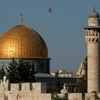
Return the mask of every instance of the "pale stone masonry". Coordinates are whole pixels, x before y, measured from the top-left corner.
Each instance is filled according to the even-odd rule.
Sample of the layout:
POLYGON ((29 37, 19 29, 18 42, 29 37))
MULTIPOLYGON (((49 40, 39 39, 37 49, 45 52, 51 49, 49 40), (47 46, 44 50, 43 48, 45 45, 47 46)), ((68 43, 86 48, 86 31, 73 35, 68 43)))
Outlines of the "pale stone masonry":
POLYGON ((4 78, 3 80, 0 80, 0 100, 53 100, 53 96, 54 98, 53 94, 49 93, 46 93, 47 89, 46 88, 46 84, 44 83, 22 83, 18 84, 20 83, 16 84, 11 84, 7 81, 5 77, 4 78))
POLYGON ((91 91, 96 91, 98 94, 99 90, 99 74, 100 70, 99 72, 100 66, 100 29, 99 22, 100 24, 99 19, 100 21, 99 16, 99 15, 95 10, 95 8, 90 15, 88 21, 88 25, 89 26, 85 27, 85 39, 87 43, 87 49, 88 65, 88 70, 87 68, 88 72, 88 93, 93 92, 91 91))
MULTIPOLYGON (((54 100, 54 98, 56 94, 46 93, 47 90, 46 85, 45 83, 26 83, 10 84, 6 79, 5 77, 4 79, 0 81, 0 100, 54 100)), ((82 93, 68 93, 68 100, 96 100, 95 97, 95 93, 86 93, 84 97, 83 98, 82 93)), ((66 94, 62 93, 61 94, 57 94, 58 96, 62 97, 66 94)), ((99 96, 100 96, 100 94, 96 94, 99 96)))

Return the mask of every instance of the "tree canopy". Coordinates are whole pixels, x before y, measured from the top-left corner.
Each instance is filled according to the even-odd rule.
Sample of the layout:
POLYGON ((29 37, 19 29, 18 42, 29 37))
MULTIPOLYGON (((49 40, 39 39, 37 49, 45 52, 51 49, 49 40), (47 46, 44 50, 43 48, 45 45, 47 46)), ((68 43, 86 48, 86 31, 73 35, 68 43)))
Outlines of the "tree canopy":
POLYGON ((55 95, 54 100, 68 100, 68 96, 66 95, 65 95, 62 97, 61 97, 57 95, 55 95))
POLYGON ((78 79, 78 83, 77 84, 78 88, 78 92, 82 93, 86 93, 87 91, 87 57, 86 57, 83 62, 85 71, 85 74, 81 77, 78 79))
POLYGON ((47 87, 47 92, 52 93, 60 93, 61 88, 60 83, 59 76, 57 75, 59 75, 58 71, 56 72, 55 73, 55 84, 56 85, 47 87))
POLYGON ((34 63, 31 63, 27 61, 25 61, 22 59, 20 59, 17 61, 13 58, 11 62, 9 64, 4 70, 3 66, 0 70, 1 73, 2 71, 2 73, 1 77, 5 75, 6 75, 8 79, 9 79, 11 83, 15 83, 26 82, 32 82, 36 81, 36 77, 35 76, 36 72, 34 70, 34 63))

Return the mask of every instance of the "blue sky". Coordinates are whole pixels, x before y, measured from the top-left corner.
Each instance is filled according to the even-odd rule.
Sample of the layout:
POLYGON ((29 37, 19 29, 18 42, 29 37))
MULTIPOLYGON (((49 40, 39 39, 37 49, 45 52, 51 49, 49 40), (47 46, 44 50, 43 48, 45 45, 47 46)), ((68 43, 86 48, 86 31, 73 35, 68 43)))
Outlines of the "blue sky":
POLYGON ((69 72, 77 72, 78 68, 79 67, 81 62, 83 61, 87 54, 86 51, 86 43, 84 37, 84 31, 83 27, 86 26, 87 26, 87 22, 89 14, 90 14, 93 9, 94 4, 98 13, 99 11, 100 13, 100 0, 0 0, 0 35, 2 35, 4 33, 9 29, 19 24, 19 17, 20 13, 23 13, 23 24, 24 24, 32 28, 38 32, 43 38, 47 44, 49 53, 49 57, 51 58, 51 72, 61 69, 67 70, 69 72), (51 7, 52 9, 52 13, 50 13, 47 11, 48 7, 51 7))

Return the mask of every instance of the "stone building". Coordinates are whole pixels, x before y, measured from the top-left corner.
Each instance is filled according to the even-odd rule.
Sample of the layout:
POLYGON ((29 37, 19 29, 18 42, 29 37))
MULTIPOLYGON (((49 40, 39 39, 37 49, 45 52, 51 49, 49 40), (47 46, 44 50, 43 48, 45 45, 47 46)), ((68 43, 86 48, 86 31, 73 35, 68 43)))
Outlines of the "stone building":
POLYGON ((87 43, 87 49, 88 65, 88 70, 87 68, 88 72, 88 91, 89 93, 93 91, 99 92, 99 79, 100 75, 99 77, 100 69, 100 23, 99 14, 96 12, 95 7, 89 16, 88 22, 88 26, 84 28, 85 30, 85 39, 87 43))
MULTIPOLYGON (((68 72, 65 70, 58 70, 58 76, 61 77, 67 77, 76 78, 78 76, 72 72, 68 72)), ((55 73, 51 73, 51 75, 55 76, 55 73)))
POLYGON ((25 25, 23 25, 22 20, 22 13, 20 16, 20 25, 18 25, 10 29, 6 32, 0 37, 0 66, 7 66, 9 62, 11 62, 13 57, 14 58, 17 60, 20 58, 24 59, 22 60, 27 60, 34 63, 35 69, 37 72, 42 73, 48 73, 49 75, 50 71, 50 67, 49 63, 50 59, 48 56, 48 49, 46 44, 42 37, 33 29, 25 25))

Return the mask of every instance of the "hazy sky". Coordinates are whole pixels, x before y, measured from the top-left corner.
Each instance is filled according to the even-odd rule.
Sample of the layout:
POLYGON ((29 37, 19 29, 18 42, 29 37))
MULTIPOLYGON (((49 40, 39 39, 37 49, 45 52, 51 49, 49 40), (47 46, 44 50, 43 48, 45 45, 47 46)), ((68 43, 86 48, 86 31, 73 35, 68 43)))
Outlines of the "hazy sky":
POLYGON ((19 16, 22 11, 23 15, 23 24, 24 24, 32 28, 38 32, 43 38, 47 44, 49 53, 49 57, 51 58, 51 72, 53 72, 57 70, 62 69, 66 70, 70 72, 77 72, 78 68, 80 65, 80 64, 86 56, 87 55, 86 50, 86 43, 84 37, 84 31, 83 27, 86 26, 87 26, 87 22, 89 14, 90 14, 93 9, 94 4, 98 13, 99 11, 100 13, 100 0, 0 0, 0 35, 1 35, 7 31, 9 29, 19 24, 19 16), (47 11, 48 7, 51 7, 52 9, 52 13, 50 13, 47 11))

